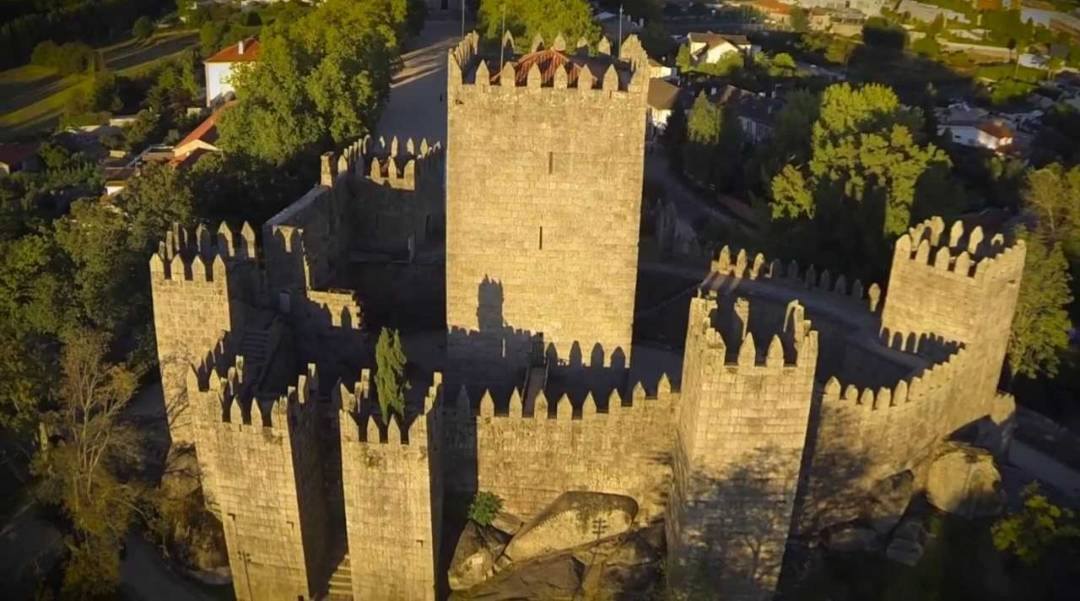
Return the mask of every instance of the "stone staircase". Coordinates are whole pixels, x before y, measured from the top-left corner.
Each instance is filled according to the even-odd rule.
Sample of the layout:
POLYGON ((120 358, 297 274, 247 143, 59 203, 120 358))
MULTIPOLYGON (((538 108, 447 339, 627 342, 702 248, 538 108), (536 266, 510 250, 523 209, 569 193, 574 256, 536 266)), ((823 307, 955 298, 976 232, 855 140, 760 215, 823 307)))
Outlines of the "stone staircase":
POLYGON ((352 601, 353 597, 351 571, 351 563, 348 555, 346 554, 330 577, 328 588, 327 601, 352 601))
POLYGON ((248 328, 245 332, 239 346, 238 354, 244 357, 245 363, 245 369, 254 375, 260 372, 266 361, 269 353, 270 337, 270 332, 265 329, 248 328))

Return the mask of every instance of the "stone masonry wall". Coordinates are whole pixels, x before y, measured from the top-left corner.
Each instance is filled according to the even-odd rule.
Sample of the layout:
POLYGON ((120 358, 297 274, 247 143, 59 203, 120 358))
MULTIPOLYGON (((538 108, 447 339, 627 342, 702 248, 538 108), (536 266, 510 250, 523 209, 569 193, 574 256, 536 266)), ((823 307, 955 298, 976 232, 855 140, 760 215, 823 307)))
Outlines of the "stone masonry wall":
POLYGON ((171 438, 175 446, 193 443, 192 420, 187 407, 186 373, 192 366, 200 363, 226 333, 239 331, 256 300, 258 278, 255 267, 254 233, 246 223, 240 237, 236 235, 224 223, 215 234, 201 226, 194 232, 175 228, 169 231, 156 253, 152 254, 149 263, 156 343, 171 438))
POLYGON ((441 394, 441 381, 437 373, 435 383, 428 392, 422 412, 403 429, 396 416, 386 425, 364 405, 375 404, 366 398, 371 383, 362 380, 352 393, 339 384, 337 395, 345 402, 339 415, 344 502, 354 599, 403 599, 429 601, 435 600, 442 517, 442 480, 440 468, 441 452, 438 405, 441 394))
POLYGON ((542 392, 527 412, 517 391, 497 409, 490 394, 485 393, 480 402, 478 415, 471 415, 468 398, 459 398, 455 406, 459 411, 448 420, 449 472, 457 485, 465 484, 469 478, 459 473, 466 468, 475 468, 476 489, 500 495, 507 510, 525 518, 533 516, 563 492, 574 490, 622 494, 636 498, 641 509, 639 519, 644 523, 661 515, 670 477, 671 413, 678 397, 665 376, 649 396, 640 385, 624 400, 619 392, 612 392, 609 399, 597 402, 589 395, 576 415, 567 396, 550 405, 542 392))
POLYGON ((970 387, 963 389, 963 394, 951 401, 951 410, 943 415, 946 425, 955 429, 989 411, 997 392, 997 385, 1007 346, 1024 264, 1025 247, 1022 240, 1008 245, 1001 234, 986 241, 979 226, 966 230, 961 222, 956 222, 947 230, 941 218, 934 218, 913 228, 896 242, 886 301, 882 316, 882 329, 890 336, 909 336, 913 334, 931 334, 964 343, 970 353, 969 368, 964 374, 970 387))
MULTIPOLYGON (((484 336, 488 324, 539 334, 564 358, 575 341, 588 350, 600 344, 607 358, 620 348, 629 361, 636 274, 642 184, 647 71, 638 70, 630 81, 619 83, 613 71, 603 82, 570 88, 556 74, 553 87, 541 86, 538 73, 525 87, 489 85, 487 76, 469 76, 475 43, 451 52, 448 89, 447 206, 447 319, 451 334, 448 346, 452 368, 480 367, 491 359, 521 366, 525 357, 489 357, 482 340, 466 334, 478 331, 484 336), (500 283, 504 294, 497 314, 480 299, 485 280, 500 283)), ((473 380, 485 377, 484 369, 470 371, 473 380)))
POLYGON ((676 417, 675 479, 668 507, 667 533, 671 584, 693 596, 706 590, 721 599, 770 600, 775 593, 793 514, 811 405, 818 335, 803 318, 803 308, 793 301, 782 324, 775 324, 771 341, 756 343, 749 329, 751 305, 743 299, 736 300, 729 315, 721 315, 716 296, 692 298, 683 371, 683 394, 676 417), (733 361, 729 350, 733 345, 736 350, 733 361))
MULTIPOLYGON (((321 519, 326 512, 322 501, 319 459, 313 455, 318 444, 314 437, 315 406, 296 399, 280 399, 265 407, 253 400, 247 406, 232 395, 241 383, 236 377, 233 369, 227 380, 215 373, 194 377, 191 387, 200 389, 193 399, 199 465, 216 475, 213 479, 204 480, 220 509, 236 598, 240 600, 273 600, 290 601, 313 598, 325 577, 325 566, 321 564, 325 532, 321 519)), ((299 390, 307 390, 302 377, 299 390)))

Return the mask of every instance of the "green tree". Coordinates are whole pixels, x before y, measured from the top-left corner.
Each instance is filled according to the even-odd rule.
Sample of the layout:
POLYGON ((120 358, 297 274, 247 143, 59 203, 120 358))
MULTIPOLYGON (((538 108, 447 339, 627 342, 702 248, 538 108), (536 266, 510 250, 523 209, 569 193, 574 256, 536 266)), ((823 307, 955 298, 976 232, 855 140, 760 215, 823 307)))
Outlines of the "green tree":
POLYGON ((811 147, 810 143, 814 125, 820 114, 821 99, 817 94, 804 90, 796 90, 786 96, 784 105, 776 116, 772 135, 768 143, 758 146, 758 160, 766 186, 786 165, 800 165, 809 160, 811 147))
POLYGON ((75 331, 66 337, 63 349, 57 408, 43 416, 42 445, 32 464, 32 471, 39 479, 37 494, 41 501, 58 506, 74 527, 75 534, 69 544, 72 549, 64 580, 64 591, 96 598, 114 590, 118 584, 118 558, 120 542, 132 523, 139 492, 135 486, 121 481, 117 474, 136 465, 141 454, 137 428, 121 419, 121 413, 136 388, 137 376, 123 366, 106 361, 108 336, 98 331, 75 331))
POLYGON ((404 417, 405 403, 405 393, 410 387, 405 372, 407 361, 401 342, 399 332, 394 329, 382 328, 376 346, 376 390, 381 412, 385 423, 389 423, 391 409, 404 417))
POLYGON ((69 285, 77 318, 110 329, 122 322, 126 312, 121 301, 125 298, 132 273, 133 258, 127 246, 126 224, 123 215, 112 206, 94 199, 84 199, 73 202, 69 215, 56 222, 56 241, 73 266, 74 275, 69 285))
POLYGON ((154 23, 148 16, 140 16, 134 23, 132 27, 132 34, 135 39, 141 41, 148 39, 154 33, 154 23))
POLYGON ((813 239, 800 251, 811 254, 829 251, 829 256, 818 255, 815 262, 869 277, 880 277, 885 266, 891 241, 908 228, 913 213, 946 213, 955 211, 955 207, 945 204, 941 195, 926 197, 936 188, 919 184, 927 178, 938 183, 947 183, 951 164, 947 155, 933 145, 920 143, 916 132, 923 131, 920 111, 903 107, 891 89, 874 83, 857 89, 847 84, 837 84, 826 89, 822 97, 819 116, 813 125, 808 158, 805 164, 788 164, 773 178, 770 187, 773 220, 812 222, 813 239))
POLYGON ((691 53, 688 44, 684 44, 679 47, 676 59, 676 65, 680 73, 687 73, 693 69, 691 53))
POLYGON ((527 48, 534 36, 540 34, 549 44, 560 32, 571 47, 582 37, 592 43, 599 39, 601 28, 593 21, 591 8, 585 0, 479 0, 478 20, 480 30, 487 39, 500 40, 505 16, 505 29, 511 32, 520 46, 527 48))
POLYGON ((468 518, 483 526, 489 526, 502 509, 502 499, 493 493, 485 491, 480 491, 473 498, 468 509, 468 518))
POLYGON ((1059 243, 1048 243, 1021 230, 1017 235, 1027 240, 1026 257, 1008 349, 1009 368, 1012 374, 1032 378, 1040 374, 1055 375, 1060 364, 1060 353, 1068 347, 1068 330, 1072 327, 1066 308, 1072 301, 1067 261, 1059 243))
POLYGON ((1080 166, 1075 166, 1066 171, 1060 164, 1055 163, 1029 173, 1023 197, 1025 209, 1034 214, 1038 223, 1038 230, 1051 243, 1067 243, 1080 239, 1080 166))
MULTIPOLYGON (((262 48, 259 61, 253 68, 242 70, 233 77, 239 101, 222 116, 219 125, 221 147, 227 152, 244 154, 275 165, 282 165, 301 154, 315 154, 323 148, 357 138, 370 131, 377 121, 380 105, 389 94, 390 64, 398 55, 399 29, 405 26, 389 9, 400 3, 396 0, 355 3, 344 0, 329 0, 296 22, 273 24, 261 39, 262 48)), ((400 18, 408 17, 403 0, 400 18)))
POLYGON ((181 172, 162 164, 149 164, 142 169, 115 198, 115 204, 126 216, 126 229, 131 250, 136 253, 149 253, 163 233, 173 223, 190 224, 194 219, 194 199, 181 172))
POLYGON ((723 125, 723 114, 720 108, 708 99, 703 91, 696 98, 687 117, 687 141, 683 148, 683 166, 687 175, 702 186, 712 184, 712 169, 714 165, 717 146, 719 144, 723 125))
POLYGON ((807 10, 799 6, 794 6, 791 11, 790 17, 792 30, 798 33, 804 33, 808 32, 810 28, 809 15, 807 10))
POLYGON ((1024 503, 1020 511, 998 519, 992 527, 993 543, 998 550, 1008 552, 1017 557, 1020 561, 1029 566, 1037 564, 1049 554, 1062 551, 1062 546, 1071 546, 1073 556, 1080 542, 1080 525, 1073 510, 1054 505, 1040 490, 1036 482, 1025 487, 1022 492, 1024 503))

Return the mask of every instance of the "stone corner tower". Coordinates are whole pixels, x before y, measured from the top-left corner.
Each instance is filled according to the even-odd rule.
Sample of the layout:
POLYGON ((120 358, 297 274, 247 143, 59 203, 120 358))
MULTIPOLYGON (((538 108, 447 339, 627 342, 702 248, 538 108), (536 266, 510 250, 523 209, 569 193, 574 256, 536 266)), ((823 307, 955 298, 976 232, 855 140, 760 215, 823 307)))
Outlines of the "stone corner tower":
POLYGON ((1026 249, 1023 240, 1009 241, 1002 233, 985 240, 982 227, 968 227, 958 220, 948 228, 939 216, 914 226, 896 242, 881 322, 883 336, 893 343, 928 336, 961 343, 968 350, 966 366, 960 372, 964 381, 956 384, 963 392, 946 417, 952 427, 960 427, 969 421, 974 409, 989 412, 997 392, 1001 367, 1005 359, 1023 271, 1026 249))
POLYGON ((478 55, 478 37, 474 32, 449 52, 447 162, 447 296, 448 348, 451 372, 464 374, 470 382, 490 383, 493 373, 506 376, 525 366, 530 351, 540 346, 564 359, 576 343, 591 364, 602 356, 605 365, 629 361, 637 267, 648 73, 647 56, 635 37, 627 38, 617 59, 603 51, 590 57, 584 48, 569 53, 560 35, 547 49, 535 41, 532 52, 518 55, 511 46, 503 58, 478 55))
POLYGON ((770 600, 776 590, 793 517, 814 390, 819 340, 799 301, 791 301, 781 314, 764 304, 752 306, 746 298, 719 297, 711 293, 691 300, 682 382, 682 396, 675 415, 674 476, 666 523, 670 567, 668 577, 670 585, 694 598, 706 591, 718 598, 747 601, 770 600))

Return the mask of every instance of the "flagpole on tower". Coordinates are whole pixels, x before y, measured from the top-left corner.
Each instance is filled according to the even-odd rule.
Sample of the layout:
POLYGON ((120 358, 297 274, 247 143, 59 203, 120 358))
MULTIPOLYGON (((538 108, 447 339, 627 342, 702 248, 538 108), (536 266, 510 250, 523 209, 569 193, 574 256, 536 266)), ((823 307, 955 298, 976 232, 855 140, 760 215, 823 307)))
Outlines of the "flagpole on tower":
POLYGON ((623 6, 620 2, 618 21, 618 37, 616 41, 616 50, 615 55, 617 58, 621 49, 622 32, 623 18, 623 6))

